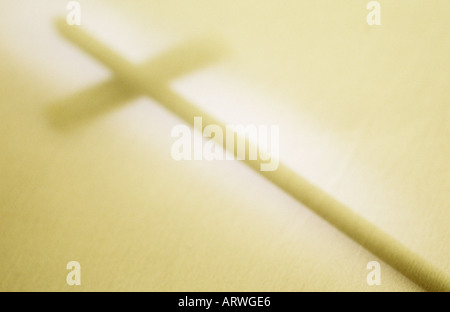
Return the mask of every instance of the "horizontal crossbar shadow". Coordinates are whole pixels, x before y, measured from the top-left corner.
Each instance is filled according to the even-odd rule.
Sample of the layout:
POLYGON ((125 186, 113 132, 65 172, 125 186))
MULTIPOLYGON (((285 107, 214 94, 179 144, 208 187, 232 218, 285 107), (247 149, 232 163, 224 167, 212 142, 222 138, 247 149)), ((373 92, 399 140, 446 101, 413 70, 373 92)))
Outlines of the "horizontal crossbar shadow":
MULTIPOLYGON (((46 106, 45 112, 50 124, 56 128, 62 130, 68 130, 88 123, 92 120, 116 109, 142 94, 127 81, 114 77, 107 81, 97 84, 79 92, 58 100, 46 106)), ((225 46, 221 41, 208 37, 204 37, 188 41, 157 56, 142 64, 135 66, 140 73, 147 74, 158 80, 158 83, 167 83, 171 80, 185 76, 200 69, 211 65, 219 61, 227 54, 227 50, 225 46)))

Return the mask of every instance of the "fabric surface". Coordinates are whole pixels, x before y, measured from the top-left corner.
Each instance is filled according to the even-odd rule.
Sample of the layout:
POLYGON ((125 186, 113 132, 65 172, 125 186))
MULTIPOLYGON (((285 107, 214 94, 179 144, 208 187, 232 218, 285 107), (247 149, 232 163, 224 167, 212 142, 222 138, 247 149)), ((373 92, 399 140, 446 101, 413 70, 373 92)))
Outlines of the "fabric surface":
MULTIPOLYGON (((0 217, 0 291, 37 290, 270 291, 419 291, 423 289, 395 269, 396 258, 388 264, 317 213, 239 161, 174 161, 170 155, 172 127, 185 122, 156 101, 118 80, 108 68, 62 37, 55 26, 54 19, 68 14, 60 1, 2 1, 1 5, 0 84, 1 104, 0 217), (66 263, 79 260, 82 270, 82 286, 68 287, 66 263), (381 262, 381 286, 368 286, 366 264, 371 261, 381 262), (56 103, 63 113, 49 116, 49 111, 56 103)), ((168 81, 173 91, 226 123, 278 124, 280 128, 280 158, 293 173, 301 176, 425 261, 445 279, 450 275, 450 213, 450 152, 449 61, 450 2, 381 1, 382 26, 368 26, 366 1, 287 1, 282 5, 274 1, 239 1, 164 1, 134 1, 125 5, 120 1, 82 1, 82 27, 131 62, 146 63, 168 81), (189 49, 197 47, 205 34, 220 39, 230 50, 220 59, 184 68, 157 57, 186 40, 201 38, 183 49, 176 64, 190 64, 208 58, 199 51, 187 56, 189 49)))

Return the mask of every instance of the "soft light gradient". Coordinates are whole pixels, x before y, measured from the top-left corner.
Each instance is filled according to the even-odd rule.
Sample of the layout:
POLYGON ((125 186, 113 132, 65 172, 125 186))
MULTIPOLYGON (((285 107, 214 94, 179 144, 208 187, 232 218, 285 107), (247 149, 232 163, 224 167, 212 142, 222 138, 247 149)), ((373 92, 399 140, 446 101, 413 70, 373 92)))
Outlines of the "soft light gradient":
MULTIPOLYGON (((55 18, 66 16, 65 1, 1 1, 0 6, 0 93, 1 103, 0 126, 0 291, 32 290, 59 291, 125 290, 180 291, 418 291, 422 289, 281 190, 239 162, 175 162, 170 156, 172 126, 184 122, 168 110, 130 87, 116 81, 90 94, 88 89, 114 78, 110 70, 63 38, 55 28, 55 18), (82 263, 82 286, 66 286, 66 264, 73 259, 82 263), (374 259, 382 264, 382 286, 368 286, 366 264, 374 259)), ((195 1, 82 1, 82 28, 111 46, 116 52, 135 64, 149 62, 182 43, 193 49, 205 42, 202 38, 214 38, 227 46, 227 54, 195 68, 170 67, 172 89, 225 123, 280 124, 280 157, 287 166, 348 206, 352 210, 399 241, 449 276, 450 272, 450 121, 449 91, 450 65, 450 3, 446 1, 382 1, 382 26, 367 26, 365 1, 195 1)), ((170 76, 162 65, 156 73, 170 76)), ((196 62, 195 53, 188 59, 196 62)))

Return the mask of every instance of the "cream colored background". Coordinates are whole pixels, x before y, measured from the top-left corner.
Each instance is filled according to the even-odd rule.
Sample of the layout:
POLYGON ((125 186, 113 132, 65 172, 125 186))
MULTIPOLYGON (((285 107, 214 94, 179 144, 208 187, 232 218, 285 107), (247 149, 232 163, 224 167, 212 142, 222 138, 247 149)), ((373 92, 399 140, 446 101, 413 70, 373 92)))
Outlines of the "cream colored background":
MULTIPOLYGON (((366 263, 376 258, 239 162, 174 162, 170 156, 170 128, 182 122, 147 97, 130 101, 86 123, 64 131, 50 125, 46 113, 47 106, 108 78, 110 73, 56 33, 52 18, 66 15, 65 1, 1 1, 0 5, 0 101, 0 290, 119 290, 236 291, 243 290, 292 291, 315 290, 407 291, 420 289, 382 262, 382 287, 369 287, 366 283, 366 263), (82 269, 82 286, 70 289, 65 282, 67 261, 80 261, 82 269)), ((450 274, 450 191, 449 31, 450 3, 446 1, 382 1, 382 26, 367 26, 366 1, 180 1, 81 1, 83 26, 134 62, 143 61, 184 40, 208 33, 221 38, 230 45, 232 55, 216 65, 172 82, 176 90, 226 122, 280 124, 281 157, 287 164, 443 270, 450 274)))

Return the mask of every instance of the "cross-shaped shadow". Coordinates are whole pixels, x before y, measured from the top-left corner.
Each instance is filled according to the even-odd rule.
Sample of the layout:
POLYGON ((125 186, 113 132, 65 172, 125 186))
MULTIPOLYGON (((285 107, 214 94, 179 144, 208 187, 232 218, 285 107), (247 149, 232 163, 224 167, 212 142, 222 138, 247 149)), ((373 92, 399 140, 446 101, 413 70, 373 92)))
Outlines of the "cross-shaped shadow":
MULTIPOLYGON (((217 60, 223 54, 220 46, 209 41, 189 42, 173 50, 142 65, 133 65, 81 29, 69 26, 62 20, 56 24, 62 34, 106 66, 111 69, 115 77, 104 83, 90 88, 52 105, 48 115, 57 124, 65 126, 71 123, 91 118, 112 109, 127 100, 142 93, 153 98, 191 125, 195 116, 202 116, 204 125, 218 125, 224 134, 225 126, 213 117, 171 90, 168 82, 176 77, 189 73, 198 68, 217 60)), ((446 274, 386 233, 293 171, 281 162, 276 171, 259 171, 261 160, 250 160, 248 156, 248 147, 243 162, 319 215, 362 246, 382 259, 407 277, 426 289, 436 291, 450 291, 450 279, 446 274)))
MULTIPOLYGON (((142 94, 141 90, 128 81, 115 76, 108 80, 61 99, 48 105, 46 109, 46 114, 51 124, 61 130, 66 130, 86 123, 108 112, 120 107, 125 103, 142 94)), ((204 37, 185 42, 139 65, 130 65, 136 67, 142 74, 149 73, 158 80, 158 85, 168 85, 171 80, 184 76, 221 60, 228 52, 224 43, 216 38, 204 37)), ((76 34, 62 21, 58 21, 57 26, 64 35, 77 43, 76 39, 71 35, 76 34)))

